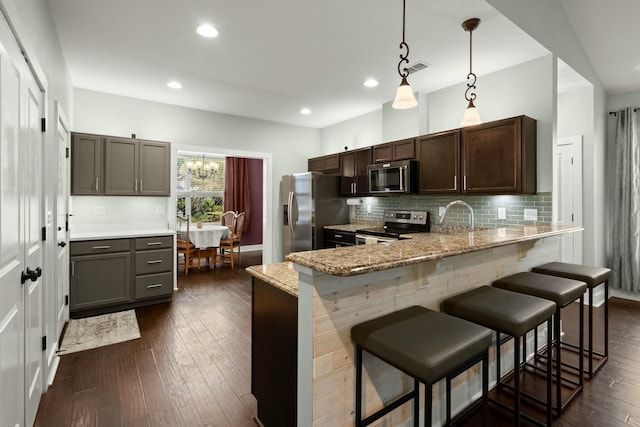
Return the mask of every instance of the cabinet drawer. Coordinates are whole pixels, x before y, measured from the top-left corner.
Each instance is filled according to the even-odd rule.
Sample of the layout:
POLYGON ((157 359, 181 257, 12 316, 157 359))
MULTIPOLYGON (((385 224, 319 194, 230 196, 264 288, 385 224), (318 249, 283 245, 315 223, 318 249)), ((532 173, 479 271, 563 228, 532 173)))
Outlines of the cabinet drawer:
POLYGON ((159 249, 161 250, 156 250, 136 252, 135 257, 135 274, 138 275, 172 271, 173 255, 173 249, 159 249))
MULTIPOLYGON (((355 233, 347 231, 340 231, 328 229, 325 229, 325 241, 327 242, 332 241, 330 242, 337 243, 347 245, 355 245, 355 233)), ((333 247, 333 245, 327 245, 327 247, 333 247)))
POLYGON ((85 241, 71 242, 70 255, 91 254, 122 252, 126 252, 130 251, 130 239, 115 239, 111 240, 97 240, 85 241))
POLYGON ((148 275, 135 277, 135 300, 142 299, 162 296, 165 295, 171 295, 172 291, 173 274, 170 272, 166 273, 152 274, 148 275))
POLYGON ((154 249, 169 248, 173 248, 173 236, 160 236, 156 237, 135 238, 135 250, 139 251, 140 250, 154 249))

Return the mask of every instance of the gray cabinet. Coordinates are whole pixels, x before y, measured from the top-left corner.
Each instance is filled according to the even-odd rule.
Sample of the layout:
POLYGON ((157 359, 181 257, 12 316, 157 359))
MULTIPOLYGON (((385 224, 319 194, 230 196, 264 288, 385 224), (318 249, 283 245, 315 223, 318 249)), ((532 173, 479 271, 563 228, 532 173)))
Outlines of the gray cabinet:
POLYGON ((173 236, 156 236, 142 238, 81 241, 71 243, 70 313, 75 314, 87 314, 108 312, 171 300, 173 288, 173 236))
POLYGON ((105 146, 105 195, 135 195, 170 196, 170 147, 168 143, 161 142, 137 140, 122 138, 106 137, 104 142, 105 146))
POLYGON ((88 134, 73 133, 71 154, 72 166, 72 176, 71 195, 143 196, 170 196, 170 160, 171 156, 170 143, 88 134))
POLYGON ((102 171, 102 137, 98 135, 73 133, 71 141, 71 195, 98 195, 102 194, 104 185, 102 171))
POLYGON ((131 262, 130 243, 129 239, 117 239, 115 240, 100 240, 71 243, 70 305, 71 312, 121 304, 129 302, 131 298, 131 262))
POLYGON ((171 296, 173 288, 173 236, 161 236, 163 237, 141 238, 135 238, 135 275, 134 300, 140 300, 162 296, 171 296))

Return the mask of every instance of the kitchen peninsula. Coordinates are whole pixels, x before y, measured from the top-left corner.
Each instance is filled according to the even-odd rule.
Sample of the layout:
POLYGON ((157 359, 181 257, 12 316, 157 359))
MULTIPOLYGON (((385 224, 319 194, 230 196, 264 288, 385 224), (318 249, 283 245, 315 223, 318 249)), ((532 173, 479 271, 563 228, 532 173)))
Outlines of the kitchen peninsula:
MULTIPOLYGON (((442 300, 454 294, 490 283, 501 277, 530 269, 534 266, 559 259, 560 238, 562 234, 580 231, 580 227, 539 225, 498 228, 450 234, 436 233, 411 234, 409 239, 383 244, 358 246, 293 253, 287 256, 287 262, 262 266, 254 266, 247 269, 254 277, 253 284, 252 391, 258 401, 258 416, 264 425, 333 426, 352 426, 354 422, 354 352, 349 332, 353 325, 413 305, 419 305, 438 310, 442 300)), ((411 389, 412 385, 399 371, 365 355, 364 414, 372 413, 387 401, 411 389)), ((477 372, 472 370, 453 386, 464 392, 453 393, 452 409, 457 412, 480 388, 477 372)), ((411 418, 411 404, 386 416, 390 425, 400 425, 411 418)), ((434 414, 440 415, 441 393, 435 393, 434 414)))

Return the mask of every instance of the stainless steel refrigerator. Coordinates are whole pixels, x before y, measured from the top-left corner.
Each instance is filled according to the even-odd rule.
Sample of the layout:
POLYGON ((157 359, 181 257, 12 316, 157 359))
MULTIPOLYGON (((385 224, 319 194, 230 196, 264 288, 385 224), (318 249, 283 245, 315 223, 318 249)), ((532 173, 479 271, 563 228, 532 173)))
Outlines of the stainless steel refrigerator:
POLYGON ((283 257, 292 252, 324 248, 324 225, 347 224, 349 220, 348 209, 345 199, 340 196, 340 177, 314 172, 308 172, 283 176, 281 184, 281 192, 283 204, 283 226, 282 230, 283 242, 283 257))

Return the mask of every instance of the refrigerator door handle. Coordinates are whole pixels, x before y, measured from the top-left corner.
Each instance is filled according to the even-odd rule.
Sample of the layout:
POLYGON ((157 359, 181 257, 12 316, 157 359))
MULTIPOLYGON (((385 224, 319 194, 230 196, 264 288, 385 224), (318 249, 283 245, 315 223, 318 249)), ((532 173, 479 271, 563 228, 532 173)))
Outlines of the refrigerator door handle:
POLYGON ((294 233, 293 220, 292 214, 293 204, 294 192, 289 192, 288 201, 288 223, 290 230, 292 234, 294 233))

